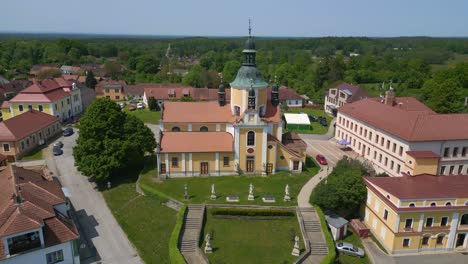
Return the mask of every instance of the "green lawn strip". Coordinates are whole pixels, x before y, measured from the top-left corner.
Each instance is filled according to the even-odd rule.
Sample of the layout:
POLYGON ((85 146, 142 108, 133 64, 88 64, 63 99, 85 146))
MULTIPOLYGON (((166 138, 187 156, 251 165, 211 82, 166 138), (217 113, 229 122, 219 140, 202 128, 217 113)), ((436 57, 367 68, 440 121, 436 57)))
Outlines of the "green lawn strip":
MULTIPOLYGON (((239 217, 225 218, 212 216, 208 210, 203 232, 202 240, 210 232, 213 253, 207 255, 211 263, 254 263, 258 264, 265 263, 291 263, 297 258, 291 255, 294 244, 294 235, 302 237, 296 216, 282 217, 278 219, 255 219, 255 217, 239 217)), ((302 240, 301 245, 301 253, 304 252, 304 244, 302 240)), ((203 240, 201 247, 203 251, 205 243, 203 240)))
MULTIPOLYGON (((339 263, 344 264, 366 264, 370 263, 370 261, 366 253, 365 258, 361 258, 344 254, 340 254, 338 257, 339 263)), ((353 244, 353 246, 358 247, 364 250, 364 246, 362 244, 361 238, 356 235, 352 230, 351 228, 348 228, 346 237, 342 240, 339 240, 339 242, 347 242, 353 244)))
POLYGON ((159 111, 151 111, 147 108, 140 110, 137 109, 133 111, 128 110, 128 104, 124 109, 124 111, 128 114, 133 115, 145 123, 155 124, 159 124, 160 116, 161 112, 159 111))
POLYGON ((321 264, 330 264, 335 263, 336 255, 335 241, 333 239, 328 228, 328 226, 326 222, 325 217, 320 207, 319 207, 315 205, 314 207, 320 219, 321 229, 325 236, 326 242, 328 249, 328 255, 322 259, 321 264))
POLYGON ((156 168, 142 175, 140 184, 145 191, 156 192, 162 194, 167 198, 171 197, 183 202, 184 191, 184 184, 187 184, 190 200, 184 202, 190 204, 210 203, 211 204, 218 203, 222 204, 226 203, 226 196, 231 195, 239 195, 240 202, 235 204, 270 205, 277 205, 292 206, 296 205, 296 199, 299 192, 303 185, 313 176, 319 171, 319 166, 308 157, 308 162, 312 166, 305 171, 299 174, 291 173, 287 171, 283 171, 266 177, 256 176, 233 176, 211 177, 198 177, 176 178, 169 179, 159 182, 153 180, 156 175, 156 168), (284 192, 286 184, 289 184, 292 201, 288 202, 283 202, 284 192), (275 195, 276 203, 263 203, 262 197, 267 194, 275 195), (255 201, 248 201, 249 183, 254 184, 254 189, 255 201), (210 200, 211 188, 211 184, 215 184, 215 190, 218 197, 216 200, 210 200))
MULTIPOLYGON (((328 126, 325 127, 321 125, 318 121, 316 122, 311 122, 311 125, 312 129, 310 130, 291 130, 298 133, 307 134, 324 134, 328 132, 328 129, 330 125, 333 118, 327 114, 326 114, 324 110, 320 109, 304 108, 290 108, 284 113, 305 113, 308 115, 313 115, 318 118, 319 116, 323 116, 326 117, 327 122, 328 126)), ((286 131, 288 131, 287 128, 286 131)))
POLYGON ((135 182, 122 183, 111 189, 103 191, 103 195, 108 205, 114 216, 130 240, 137 249, 138 253, 146 263, 171 263, 169 255, 169 241, 176 222, 177 215, 175 211, 166 207, 161 204, 162 200, 157 196, 149 194, 145 196, 139 196, 135 191, 135 182))
POLYGON ((388 254, 388 253, 384 246, 371 234, 370 236, 371 238, 377 245, 381 250, 387 254, 388 254))
POLYGON ((171 264, 186 264, 185 260, 178 247, 178 243, 183 223, 184 215, 185 217, 186 206, 182 205, 179 212, 178 211, 176 223, 171 235, 169 243, 169 250, 170 260, 171 264))
POLYGON ((39 147, 33 150, 29 153, 21 158, 21 161, 25 161, 40 160, 44 159, 43 154, 43 147, 39 147))

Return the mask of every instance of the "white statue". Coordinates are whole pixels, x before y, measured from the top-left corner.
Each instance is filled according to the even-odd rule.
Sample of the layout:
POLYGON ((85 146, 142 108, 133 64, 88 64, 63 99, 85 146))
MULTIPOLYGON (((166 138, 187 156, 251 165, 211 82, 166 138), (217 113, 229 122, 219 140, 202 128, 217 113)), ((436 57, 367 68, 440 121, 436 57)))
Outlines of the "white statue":
POLYGON ((250 201, 254 200, 254 195, 253 193, 254 187, 252 183, 250 183, 249 187, 249 191, 248 200, 250 201))
POLYGON ((211 194, 210 198, 211 200, 215 200, 217 198, 215 190, 215 184, 212 184, 211 187, 211 194))
POLYGON ((299 256, 300 254, 299 238, 298 236, 295 236, 295 240, 294 247, 291 254, 294 256, 299 256))
POLYGON ((211 241, 211 238, 209 234, 207 234, 205 238, 206 243, 205 245, 204 252, 207 253, 212 253, 212 249, 210 239, 211 241))
POLYGON ((285 188, 285 192, 284 201, 289 202, 287 201, 291 201, 290 192, 289 185, 287 184, 285 188))

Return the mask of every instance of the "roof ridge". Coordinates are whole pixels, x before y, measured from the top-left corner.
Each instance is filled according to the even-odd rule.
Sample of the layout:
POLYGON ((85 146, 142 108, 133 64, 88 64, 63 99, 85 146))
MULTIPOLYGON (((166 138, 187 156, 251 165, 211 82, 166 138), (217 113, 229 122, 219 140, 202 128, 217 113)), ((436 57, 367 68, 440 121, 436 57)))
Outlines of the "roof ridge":
POLYGON ((52 193, 33 182, 29 181, 28 183, 33 184, 31 185, 35 186, 40 189, 45 191, 47 193, 51 195, 60 200, 63 198, 59 197, 56 195, 52 193))

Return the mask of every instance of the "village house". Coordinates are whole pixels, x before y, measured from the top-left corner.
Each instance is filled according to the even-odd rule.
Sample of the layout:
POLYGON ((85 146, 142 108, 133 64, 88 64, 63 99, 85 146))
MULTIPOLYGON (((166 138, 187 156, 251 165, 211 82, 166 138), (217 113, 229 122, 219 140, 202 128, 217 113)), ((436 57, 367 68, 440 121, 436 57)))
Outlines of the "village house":
MULTIPOLYGON (((218 102, 207 101, 203 102, 163 102, 160 125, 160 145, 157 150, 159 174, 161 178, 170 177, 210 176, 241 174, 255 174, 268 175, 280 170, 288 170, 294 172, 301 172, 305 163, 306 151, 306 144, 294 133, 282 133, 281 111, 279 105, 279 85, 274 85, 271 92, 271 100, 268 100, 268 84, 264 81, 255 61, 256 53, 254 40, 249 36, 243 51, 244 61, 235 79, 230 85, 230 103, 226 99, 226 88, 221 84, 218 90, 218 102)), ((181 87, 168 93, 174 98, 179 95, 192 97, 190 89, 181 87)))
POLYGON ((346 83, 342 83, 337 86, 329 89, 325 97, 324 104, 324 111, 335 116, 336 116, 338 108, 346 104, 352 103, 365 98, 369 97, 366 91, 359 87, 351 84, 346 83))
POLYGON ((4 121, 0 123, 0 142, 1 146, 0 150, 0 154, 6 156, 9 161, 15 161, 42 145, 46 144, 50 139, 61 133, 61 129, 60 120, 56 117, 50 115, 36 110, 30 110, 4 121))
POLYGON ((80 264, 77 241, 79 234, 69 214, 70 204, 63 192, 60 183, 45 171, 34 171, 12 165, 4 168, 0 173, 0 264, 6 264, 15 263, 19 264, 34 263, 59 263, 80 264))
POLYGON ((126 82, 122 80, 117 81, 111 80, 103 80, 96 85, 95 89, 97 98, 108 98, 114 101, 120 101, 125 100, 124 89, 125 85, 126 87, 126 82))
POLYGON ((367 189, 367 200, 365 210, 365 223, 373 234, 390 254, 403 254, 425 252, 456 251, 467 251, 468 243, 468 175, 456 175, 446 176, 427 174, 402 177, 382 177, 364 178, 367 189))
POLYGON ((57 117, 62 121, 65 121, 80 114, 83 110, 82 106, 80 90, 75 83, 73 83, 62 78, 56 78, 52 79, 46 79, 42 81, 33 81, 33 84, 20 92, 18 94, 8 101, 4 101, 1 106, 3 121, 33 109, 40 112, 44 112, 57 117))
POLYGON ((339 140, 343 139, 347 141, 350 148, 370 162, 378 173, 385 173, 392 176, 411 175, 425 173, 447 175, 468 174, 468 114, 437 114, 413 97, 396 97, 392 87, 385 94, 385 98, 366 98, 353 103, 344 105, 339 108, 336 125, 335 138, 339 140))

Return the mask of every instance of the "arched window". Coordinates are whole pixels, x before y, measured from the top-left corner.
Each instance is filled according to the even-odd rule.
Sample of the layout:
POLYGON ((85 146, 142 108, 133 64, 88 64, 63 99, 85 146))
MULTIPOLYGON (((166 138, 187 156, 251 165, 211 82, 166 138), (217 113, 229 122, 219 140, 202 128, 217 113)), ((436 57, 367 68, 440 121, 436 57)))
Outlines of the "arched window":
POLYGON ((172 130, 172 132, 180 132, 180 128, 178 127, 173 127, 172 130))
POLYGON ((204 126, 203 125, 200 129, 201 132, 208 132, 208 127, 204 126))
POLYGON ((410 207, 415 207, 415 204, 414 203, 410 203, 409 206, 410 207))
POLYGON ((452 202, 448 202, 444 205, 449 206, 453 205, 450 203, 452 202))
POLYGON ((461 218, 460 225, 468 225, 468 214, 464 214, 461 218))
POLYGON ((431 207, 435 207, 437 204, 434 202, 433 201, 430 205, 431 207))
POLYGON ((255 144, 255 132, 251 131, 250 130, 247 134, 247 146, 254 146, 255 144))
POLYGON ((390 199, 390 195, 387 194, 386 198, 389 199, 390 199))
POLYGON ((443 242, 445 235, 443 234, 441 234, 437 236, 437 239, 436 244, 443 244, 443 242))

